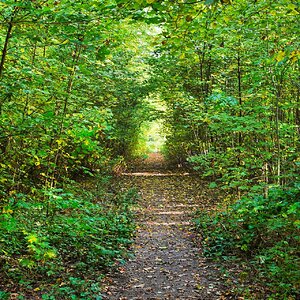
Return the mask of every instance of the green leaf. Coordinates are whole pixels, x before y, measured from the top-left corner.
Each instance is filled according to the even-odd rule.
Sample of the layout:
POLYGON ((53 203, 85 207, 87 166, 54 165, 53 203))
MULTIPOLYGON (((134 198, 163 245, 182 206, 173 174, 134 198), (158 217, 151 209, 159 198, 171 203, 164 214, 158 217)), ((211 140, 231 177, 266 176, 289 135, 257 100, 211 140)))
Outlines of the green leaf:
POLYGON ((110 54, 110 51, 108 47, 104 45, 98 49, 97 55, 97 59, 98 59, 102 61, 104 61, 106 57, 106 56, 110 54))

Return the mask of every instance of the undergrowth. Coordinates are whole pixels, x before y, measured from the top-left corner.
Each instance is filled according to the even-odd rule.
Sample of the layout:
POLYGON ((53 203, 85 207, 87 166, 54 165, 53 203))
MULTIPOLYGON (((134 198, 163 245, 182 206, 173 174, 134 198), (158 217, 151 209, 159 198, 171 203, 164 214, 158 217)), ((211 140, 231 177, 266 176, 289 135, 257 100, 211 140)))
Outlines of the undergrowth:
POLYGON ((121 193, 106 193, 98 188, 93 188, 90 184, 88 190, 73 183, 73 187, 69 186, 62 188, 39 190, 35 190, 30 194, 13 194, 1 204, 0 223, 0 299, 9 299, 13 296, 17 299, 30 299, 36 297, 40 299, 100 299, 101 281, 107 269, 121 263, 128 254, 128 247, 131 243, 135 230, 133 215, 130 208, 137 199, 137 193, 133 188, 121 193))
POLYGON ((209 213, 198 211, 194 221, 197 230, 202 237, 202 242, 205 255, 213 258, 226 259, 241 260, 248 263, 252 277, 267 287, 268 292, 264 299, 299 299, 300 281, 300 250, 299 246, 300 238, 300 185, 299 183, 290 188, 274 188, 269 191, 269 196, 266 198, 258 194, 245 196, 240 200, 231 205, 224 211, 218 211, 213 213, 209 213))

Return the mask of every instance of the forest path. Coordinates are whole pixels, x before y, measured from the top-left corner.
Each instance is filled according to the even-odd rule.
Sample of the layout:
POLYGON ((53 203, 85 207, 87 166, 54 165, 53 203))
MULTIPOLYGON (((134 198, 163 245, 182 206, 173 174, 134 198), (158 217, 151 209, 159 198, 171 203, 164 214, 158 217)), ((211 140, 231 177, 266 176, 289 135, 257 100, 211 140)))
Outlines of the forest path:
POLYGON ((193 241, 190 222, 192 212, 198 208, 207 209, 212 208, 214 200, 210 190, 205 189, 202 181, 196 176, 182 172, 178 169, 170 171, 159 154, 152 154, 144 163, 139 165, 130 173, 124 173, 121 179, 126 184, 130 183, 138 188, 142 197, 137 214, 138 230, 133 250, 135 256, 122 267, 117 274, 112 274, 106 283, 105 293, 103 299, 119 300, 172 299, 229 299, 225 295, 225 285, 215 265, 205 259, 201 254, 201 249, 197 247, 193 241))

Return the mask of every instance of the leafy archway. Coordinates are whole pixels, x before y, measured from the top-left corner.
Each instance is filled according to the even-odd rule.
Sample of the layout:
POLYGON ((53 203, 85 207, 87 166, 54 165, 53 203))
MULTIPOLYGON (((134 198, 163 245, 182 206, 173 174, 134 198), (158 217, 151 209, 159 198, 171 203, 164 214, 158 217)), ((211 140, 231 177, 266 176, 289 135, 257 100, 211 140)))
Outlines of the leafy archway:
MULTIPOLYGON (((96 195, 83 192, 75 180, 96 176, 105 185, 108 173, 116 172, 124 160, 149 149, 158 150, 158 143, 164 142, 164 151, 170 159, 189 163, 199 175, 210 180, 210 187, 220 187, 231 195, 234 206, 230 208, 239 218, 227 213, 225 220, 221 214, 214 219, 203 217, 202 221, 217 226, 216 232, 225 239, 230 238, 218 226, 218 220, 227 221, 231 236, 237 239, 223 247, 224 251, 236 246, 245 254, 255 254, 269 271, 262 271, 281 282, 287 296, 296 290, 297 271, 293 268, 299 263, 297 248, 299 221, 299 169, 300 97, 299 2, 286 0, 272 1, 226 1, 144 0, 128 1, 122 0, 86 1, 64 0, 6 0, 0 2, 0 193, 0 240, 1 246, 0 261, 6 283, 18 282, 22 285, 31 273, 57 278, 62 270, 85 270, 88 266, 97 267, 94 257, 100 257, 102 267, 108 267, 117 256, 120 260, 134 229, 130 219, 129 204, 134 195, 132 191, 126 196, 106 195, 98 185, 96 195), (157 132, 159 119, 164 121, 164 132, 159 139, 157 132), (161 99, 164 109, 148 101, 150 97, 161 99), (78 257, 84 261, 78 265, 67 265, 78 257), (119 235, 116 241, 112 237, 116 231, 119 235), (64 247, 58 246, 61 240, 65 241, 64 247), (266 231, 273 239, 263 236, 266 231), (259 251, 261 247, 265 249, 263 256, 259 251), (99 230, 104 236, 98 237, 99 230)), ((212 233, 207 240, 213 242, 207 247, 218 249, 219 241, 212 233)), ((69 279, 69 286, 80 285, 75 279, 69 279)))

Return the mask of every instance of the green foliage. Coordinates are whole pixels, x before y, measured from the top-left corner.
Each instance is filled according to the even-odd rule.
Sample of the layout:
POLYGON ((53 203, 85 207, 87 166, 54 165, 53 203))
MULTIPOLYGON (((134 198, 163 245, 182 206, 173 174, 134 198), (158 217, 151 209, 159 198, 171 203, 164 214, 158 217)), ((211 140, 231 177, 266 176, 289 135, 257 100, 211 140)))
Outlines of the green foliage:
POLYGON ((151 119, 153 112, 145 99, 150 91, 148 67, 144 60, 153 48, 148 38, 153 36, 153 27, 140 23, 133 24, 126 16, 130 9, 122 8, 120 1, 43 1, 0 1, 0 175, 0 259, 2 298, 6 297, 6 291, 18 289, 27 292, 31 290, 43 293, 43 300, 67 297, 71 299, 87 299, 100 291, 97 283, 105 269, 112 267, 117 259, 124 258, 134 232, 134 225, 130 208, 136 196, 131 190, 127 195, 110 195, 100 188, 95 195, 82 190, 78 182, 92 177, 98 179, 111 173, 134 152, 143 122, 151 119))
POLYGON ((297 85, 299 69, 299 45, 296 32, 297 6, 285 0, 267 3, 257 2, 250 4, 246 1, 222 1, 223 5, 199 2, 192 4, 173 4, 174 10, 166 18, 169 22, 163 30, 160 43, 156 46, 157 58, 150 61, 156 71, 154 79, 160 86, 159 91, 167 106, 166 121, 167 138, 165 151, 168 157, 182 162, 189 160, 197 171, 218 181, 219 186, 240 192, 258 184, 285 184, 291 182, 297 173, 295 164, 299 159, 299 90, 297 85), (284 28, 284 33, 278 28, 284 28))
POLYGON ((269 193, 269 197, 265 198, 258 194, 249 195, 229 206, 227 210, 223 212, 218 212, 213 215, 205 213, 198 212, 195 221, 196 229, 202 237, 205 255, 213 257, 227 257, 225 256, 248 258, 257 271, 256 276, 266 282, 276 294, 280 293, 280 299, 285 299, 289 296, 297 295, 299 288, 300 269, 299 250, 300 204, 299 199, 300 193, 299 184, 292 188, 287 189, 275 188, 271 189, 269 193))
POLYGON ((9 293, 2 291, 0 291, 0 298, 4 300, 8 300, 10 296, 9 293))
MULTIPOLYGON (((61 272, 69 273, 57 287, 57 297, 88 298, 84 285, 98 289, 94 282, 84 283, 76 271, 109 267, 115 258, 122 257, 133 230, 127 199, 122 198, 104 199, 101 203, 90 196, 69 191, 72 180, 120 171, 125 165, 125 160, 140 152, 143 147, 143 131, 149 122, 164 118, 166 141, 164 148, 167 157, 182 163, 187 161, 203 176, 212 180, 210 188, 221 187, 239 198, 251 191, 266 195, 270 186, 280 186, 276 196, 270 192, 268 204, 263 196, 245 197, 231 208, 247 220, 245 224, 229 212, 215 216, 240 233, 243 225, 252 224, 235 242, 239 247, 239 252, 254 256, 258 248, 267 270, 274 278, 285 277, 293 273, 289 259, 294 257, 295 237, 288 237, 299 224, 293 214, 299 210, 297 204, 289 202, 284 188, 299 179, 299 63, 300 59, 298 31, 299 5, 288 0, 272 1, 215 1, 127 1, 121 0, 89 1, 41 1, 6 0, 0 2, 0 152, 0 241, 2 245, 0 265, 7 277, 26 285, 32 275, 59 279, 61 272), (149 104, 148 98, 161 98, 165 108, 163 112, 149 104), (272 239, 265 236, 265 243, 257 239, 256 230, 268 231, 272 239), (282 206, 274 207, 277 198, 282 196, 282 206), (78 296, 75 287, 83 290, 78 296), (276 209, 286 214, 276 215, 276 209), (291 249, 290 255, 284 249, 291 249)), ((231 236, 222 231, 216 244, 210 248, 220 255, 232 248, 231 236)), ((287 291, 289 283, 283 282, 283 289, 287 291)), ((0 292, 0 297, 6 298, 6 292, 0 292)), ((43 297, 53 299, 51 292, 43 297)), ((221 230, 215 222, 216 231, 221 230)))
POLYGON ((147 75, 147 65, 141 62, 151 49, 146 37, 142 37, 139 33, 149 36, 151 30, 150 26, 130 24, 128 19, 119 20, 121 10, 116 10, 117 4, 113 1, 77 3, 73 1, 34 1, 2 1, 0 7, 3 12, 0 16, 0 46, 3 50, 0 67, 0 154, 1 190, 6 198, 10 191, 26 192, 31 184, 47 187, 54 187, 62 180, 100 171, 111 170, 115 156, 130 156, 133 151, 140 132, 141 118, 147 119, 150 110, 143 99, 149 94, 149 85, 146 81, 147 75), (117 22, 110 22, 116 18, 117 22))
POLYGON ((99 288, 93 282, 98 279, 91 275, 101 276, 105 269, 114 265, 118 259, 123 259, 127 256, 128 246, 132 243, 135 227, 131 206, 137 201, 137 194, 135 190, 130 190, 117 195, 106 194, 104 199, 97 199, 100 195, 85 191, 73 193, 62 189, 49 189, 45 190, 36 190, 34 195, 12 195, 10 204, 3 206, 0 218, 1 267, 3 271, 1 278, 3 283, 13 280, 21 290, 28 289, 22 286, 24 282, 28 288, 33 285, 46 292, 58 296, 64 293, 71 295, 80 295, 80 300, 94 293, 91 289, 97 289, 99 295, 99 288), (63 288, 56 286, 48 287, 48 284, 58 279, 63 283, 63 288), (90 274, 86 279, 82 277, 82 273, 90 274))

